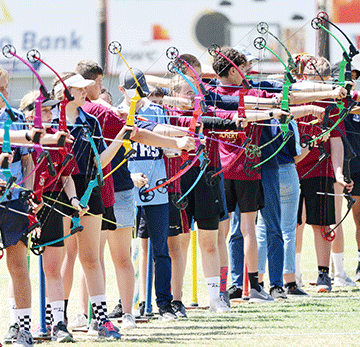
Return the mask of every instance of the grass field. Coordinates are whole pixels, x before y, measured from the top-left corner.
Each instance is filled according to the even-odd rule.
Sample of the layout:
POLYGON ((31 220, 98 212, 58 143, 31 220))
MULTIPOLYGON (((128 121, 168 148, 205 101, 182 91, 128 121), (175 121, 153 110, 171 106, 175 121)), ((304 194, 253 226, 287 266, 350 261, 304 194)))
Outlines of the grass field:
MULTIPOLYGON (((193 346, 309 346, 360 346, 360 287, 335 289, 329 294, 317 294, 315 288, 308 283, 317 279, 316 260, 311 229, 307 225, 304 235, 304 246, 301 264, 306 291, 311 295, 305 299, 289 299, 285 301, 268 304, 241 304, 233 305, 230 314, 213 314, 206 310, 188 310, 188 320, 180 320, 170 323, 163 323, 154 318, 147 323, 138 324, 138 328, 128 332, 122 331, 122 342, 107 342, 94 340, 81 333, 75 333, 78 346, 114 346, 120 343, 124 346, 178 346, 182 345, 193 346)), ((349 276, 353 278, 357 262, 357 254, 352 217, 350 214, 343 224, 345 233, 345 268, 349 276)), ((8 330, 8 308, 7 291, 8 275, 4 257, 0 262, 0 273, 1 293, 4 299, 0 301, 0 342, 8 330)), ((38 258, 32 254, 31 259, 31 269, 33 312, 33 327, 39 323, 38 314, 39 310, 38 289, 38 258)), ((114 270, 107 250, 106 255, 108 309, 112 310, 117 301, 118 296, 114 270)), ((208 304, 207 291, 201 268, 201 263, 198 256, 198 297, 200 306, 208 304)), ((69 316, 71 317, 79 311, 77 294, 78 284, 75 276, 74 287, 69 302, 69 316)), ((184 304, 189 305, 191 300, 190 289, 191 285, 190 270, 188 265, 184 288, 184 304)), ((53 342, 43 342, 43 346, 56 344, 53 342)), ((265 285, 268 290, 268 280, 265 276, 265 285)), ((78 262, 74 273, 76 274, 79 268, 78 262)))

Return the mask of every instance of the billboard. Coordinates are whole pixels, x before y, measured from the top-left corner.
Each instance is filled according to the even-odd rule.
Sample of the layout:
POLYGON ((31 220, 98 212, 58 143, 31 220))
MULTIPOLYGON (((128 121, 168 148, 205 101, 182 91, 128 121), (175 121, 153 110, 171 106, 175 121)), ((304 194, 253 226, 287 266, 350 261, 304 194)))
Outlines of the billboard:
MULTIPOLYGON (((203 64, 211 64, 211 58, 206 49, 214 42, 220 46, 243 46, 247 48, 254 54, 259 54, 253 45, 254 39, 260 35, 255 28, 260 21, 266 21, 269 25, 271 32, 281 38, 292 53, 299 52, 313 52, 315 45, 315 34, 310 24, 311 19, 316 15, 316 4, 314 0, 299 1, 295 0, 206 0, 108 0, 108 41, 118 40, 122 46, 122 53, 130 65, 142 69, 145 73, 165 74, 167 65, 169 61, 165 54, 167 48, 174 45, 181 53, 191 53, 198 57, 203 64)), ((114 75, 124 68, 121 60, 118 56, 108 53, 107 60, 107 72, 114 75)), ((264 58, 266 62, 265 67, 281 69, 280 65, 270 54, 266 54, 264 58)), ((266 34, 269 47, 273 48, 285 58, 285 54, 276 41, 266 34)))
MULTIPOLYGON (((86 58, 100 61, 100 34, 98 14, 98 0, 84 0, 74 1, 70 0, 52 1, 39 0, 35 1, 23 0, 0 0, 0 49, 5 45, 10 44, 14 46, 18 55, 25 58, 28 51, 35 48, 41 53, 41 58, 58 72, 71 71, 79 60, 86 58)), ((0 52, 0 66, 9 70, 11 76, 27 76, 31 75, 28 68, 16 59, 7 59, 0 52)), ((36 66, 41 76, 53 76, 52 72, 44 66, 36 66)))

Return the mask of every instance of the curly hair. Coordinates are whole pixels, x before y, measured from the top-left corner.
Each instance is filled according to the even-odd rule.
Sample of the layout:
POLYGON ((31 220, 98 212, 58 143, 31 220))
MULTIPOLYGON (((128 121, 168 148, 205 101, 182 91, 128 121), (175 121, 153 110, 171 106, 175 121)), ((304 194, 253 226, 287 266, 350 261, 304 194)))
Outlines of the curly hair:
MULTIPOLYGON (((212 65, 213 69, 218 76, 223 77, 227 77, 229 73, 229 71, 232 66, 227 60, 218 54, 215 57, 212 65)), ((245 65, 247 61, 246 56, 235 49, 230 47, 225 47, 221 49, 221 53, 223 54, 236 64, 236 66, 238 66, 245 65)))

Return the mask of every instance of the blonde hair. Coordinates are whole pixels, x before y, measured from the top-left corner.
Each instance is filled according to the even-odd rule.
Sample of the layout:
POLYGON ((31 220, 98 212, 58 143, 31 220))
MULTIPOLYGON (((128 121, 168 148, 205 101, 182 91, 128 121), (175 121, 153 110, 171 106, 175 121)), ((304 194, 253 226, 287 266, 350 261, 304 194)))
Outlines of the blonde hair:
POLYGON ((36 100, 40 95, 40 91, 38 90, 34 90, 29 92, 25 95, 24 95, 20 102, 20 109, 23 113, 25 109, 36 101, 36 100))
POLYGON ((0 69, 0 78, 3 76, 5 76, 8 82, 9 79, 9 75, 7 71, 5 69, 1 68, 0 69))

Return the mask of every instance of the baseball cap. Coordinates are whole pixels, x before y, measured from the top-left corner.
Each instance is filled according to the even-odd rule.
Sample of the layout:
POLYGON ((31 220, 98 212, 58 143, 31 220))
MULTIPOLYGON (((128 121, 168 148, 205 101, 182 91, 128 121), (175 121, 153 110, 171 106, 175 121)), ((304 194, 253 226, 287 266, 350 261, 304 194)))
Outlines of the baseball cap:
MULTIPOLYGON (((120 73, 119 78, 119 85, 124 88, 127 94, 130 98, 134 96, 135 97, 137 84, 136 83, 133 76, 129 70, 125 70, 120 73)), ((145 94, 149 94, 150 92, 144 75, 142 71, 136 68, 131 68, 132 71, 139 83, 142 89, 145 94)))
MULTIPOLYGON (((76 74, 70 77, 65 80, 64 81, 66 86, 69 87, 84 88, 89 86, 93 86, 95 84, 94 80, 85 79, 84 77, 79 74, 76 74)), ((62 83, 58 83, 55 87, 54 90, 54 94, 56 94, 62 90, 64 88, 62 83)))
POLYGON ((233 47, 241 53, 245 55, 248 62, 250 62, 254 60, 259 60, 259 58, 253 55, 252 54, 248 49, 242 46, 235 46, 237 47, 233 47))

